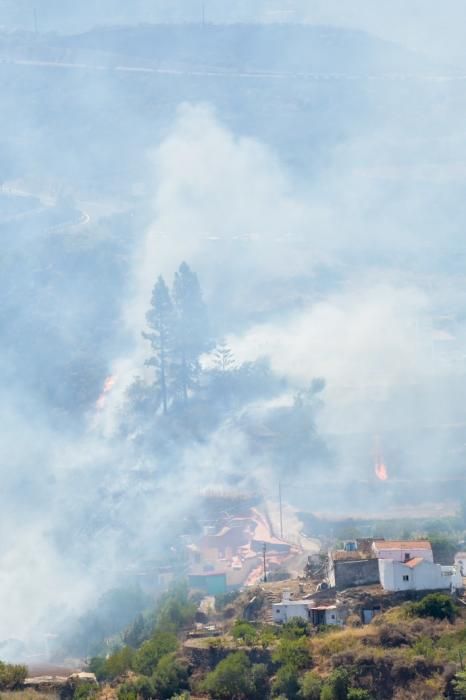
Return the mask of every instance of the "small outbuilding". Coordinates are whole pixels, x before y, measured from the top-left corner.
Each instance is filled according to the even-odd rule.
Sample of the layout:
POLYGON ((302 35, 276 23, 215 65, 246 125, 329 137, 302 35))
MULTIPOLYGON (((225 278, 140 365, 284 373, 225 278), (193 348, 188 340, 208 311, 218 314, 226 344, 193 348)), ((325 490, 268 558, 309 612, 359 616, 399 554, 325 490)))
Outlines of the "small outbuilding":
POLYGON ((289 591, 283 591, 281 602, 272 604, 272 611, 273 621, 277 623, 284 623, 294 618, 303 619, 301 620, 309 621, 310 617, 310 606, 313 601, 307 600, 293 600, 289 591))
POLYGON ((341 623, 338 613, 337 606, 333 604, 329 605, 316 605, 315 601, 306 599, 304 600, 292 600, 289 591, 284 591, 281 602, 272 604, 272 609, 273 621, 277 623, 285 623, 293 619, 300 619, 315 626, 330 625, 336 625, 341 623))
POLYGON ((338 614, 338 610, 336 605, 321 605, 310 608, 310 621, 314 626, 335 625, 342 624, 338 614))

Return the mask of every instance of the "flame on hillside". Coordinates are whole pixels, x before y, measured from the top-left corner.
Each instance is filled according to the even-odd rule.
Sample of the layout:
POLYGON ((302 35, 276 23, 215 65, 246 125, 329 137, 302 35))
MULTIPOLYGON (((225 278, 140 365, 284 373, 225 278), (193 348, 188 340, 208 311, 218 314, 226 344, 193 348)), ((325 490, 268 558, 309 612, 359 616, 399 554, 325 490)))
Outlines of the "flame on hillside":
POLYGON ((96 410, 102 410, 105 406, 107 395, 113 388, 117 380, 116 376, 110 374, 105 380, 103 387, 102 392, 96 402, 96 410))
POLYGON ((389 478, 388 471, 386 466, 382 461, 378 461, 375 466, 375 473, 378 479, 382 481, 387 481, 389 478))
POLYGON ((375 441, 375 473, 377 477, 380 481, 388 481, 389 477, 387 466, 385 464, 382 456, 382 452, 380 446, 380 440, 379 436, 376 436, 375 441))

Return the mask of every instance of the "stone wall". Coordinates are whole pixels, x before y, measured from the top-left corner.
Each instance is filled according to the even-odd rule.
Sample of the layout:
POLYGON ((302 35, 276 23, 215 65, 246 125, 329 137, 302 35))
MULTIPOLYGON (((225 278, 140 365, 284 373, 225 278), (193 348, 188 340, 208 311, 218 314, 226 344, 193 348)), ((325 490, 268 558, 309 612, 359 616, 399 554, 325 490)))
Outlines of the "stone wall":
POLYGON ((378 563, 378 559, 367 559, 351 561, 343 560, 334 562, 335 570, 336 590, 343 590, 350 587, 359 586, 371 585, 380 583, 378 563))
POLYGON ((183 648, 184 655, 191 664, 197 668, 201 668, 205 671, 212 671, 218 663, 232 653, 239 651, 244 651, 253 664, 265 664, 270 670, 275 667, 272 661, 272 655, 269 649, 239 647, 215 646, 210 647, 200 646, 196 646, 186 642, 183 648))

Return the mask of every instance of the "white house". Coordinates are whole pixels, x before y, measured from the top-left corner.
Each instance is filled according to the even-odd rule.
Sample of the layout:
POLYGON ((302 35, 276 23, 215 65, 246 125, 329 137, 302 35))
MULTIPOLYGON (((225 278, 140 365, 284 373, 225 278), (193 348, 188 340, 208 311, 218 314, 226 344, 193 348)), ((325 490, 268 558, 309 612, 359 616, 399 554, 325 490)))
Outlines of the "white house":
POLYGON ((458 552, 455 556, 455 566, 459 567, 461 573, 464 577, 466 574, 466 552, 458 552))
POLYGON ((310 608, 313 602, 309 600, 292 600, 291 595, 289 591, 282 591, 282 602, 272 604, 273 622, 280 623, 286 622, 294 618, 298 618, 309 621, 310 617, 310 608))
POLYGON ((310 621, 310 605, 309 601, 297 600, 283 600, 279 603, 275 603, 272 605, 273 611, 273 620, 277 623, 283 623, 295 618, 302 619, 306 621, 310 621))
POLYGON ((426 540, 399 540, 395 541, 391 540, 375 540, 372 545, 373 552, 378 559, 387 559, 402 562, 406 562, 417 558, 421 558, 427 561, 434 562, 432 548, 430 542, 426 540))
POLYGON ((454 566, 443 566, 421 557, 416 557, 405 562, 397 560, 384 558, 379 558, 379 569, 381 585, 387 591, 420 590, 454 590, 462 588, 462 576, 458 568, 454 566))
POLYGON ((284 590, 281 603, 272 603, 273 621, 277 623, 284 623, 294 618, 298 618, 311 623, 316 626, 325 625, 334 625, 341 624, 336 605, 324 605, 316 606, 315 602, 311 600, 292 600, 289 592, 284 590))

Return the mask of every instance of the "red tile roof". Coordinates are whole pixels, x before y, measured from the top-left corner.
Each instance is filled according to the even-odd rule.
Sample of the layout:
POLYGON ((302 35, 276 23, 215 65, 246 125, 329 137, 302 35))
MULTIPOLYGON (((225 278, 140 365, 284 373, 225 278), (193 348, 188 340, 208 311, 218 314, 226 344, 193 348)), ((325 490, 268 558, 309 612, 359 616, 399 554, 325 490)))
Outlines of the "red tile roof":
POLYGON ((383 550, 386 549, 403 549, 401 550, 420 549, 431 550, 431 544, 428 540, 408 541, 397 541, 376 540, 374 543, 374 548, 383 550))
POLYGON ((415 557, 406 562, 404 562, 406 566, 411 567, 409 568, 414 568, 420 564, 424 561, 424 558, 420 557, 415 557))

